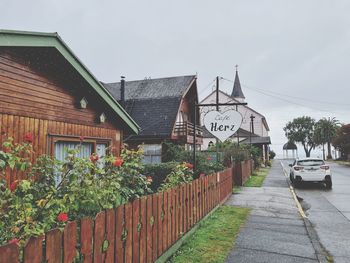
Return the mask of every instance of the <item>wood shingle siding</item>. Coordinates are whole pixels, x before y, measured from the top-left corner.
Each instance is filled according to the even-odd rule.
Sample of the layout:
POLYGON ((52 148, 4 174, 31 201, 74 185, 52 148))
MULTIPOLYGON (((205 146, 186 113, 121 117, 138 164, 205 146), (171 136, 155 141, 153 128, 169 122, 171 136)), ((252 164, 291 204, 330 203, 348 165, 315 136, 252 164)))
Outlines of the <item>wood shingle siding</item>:
MULTIPOLYGON (((59 83, 53 83, 49 78, 41 76, 36 72, 33 72, 29 67, 21 65, 16 59, 4 54, 0 54, 0 108, 0 113, 8 113, 16 115, 24 115, 29 117, 42 118, 50 120, 62 121, 90 125, 96 125, 96 121, 99 113, 95 110, 101 107, 93 103, 93 99, 90 99, 87 109, 81 109, 77 108, 78 99, 74 97, 75 93, 85 94, 72 88, 71 91, 64 87, 59 83)), ((99 125, 104 127, 113 128, 111 124, 107 122, 99 125)))
MULTIPOLYGON (((22 142, 24 135, 31 132, 34 136, 33 148, 34 153, 31 159, 35 161, 37 157, 43 154, 53 154, 53 141, 54 135, 64 136, 69 140, 83 136, 87 138, 103 139, 114 149, 113 153, 118 155, 121 142, 121 127, 117 126, 116 121, 112 122, 98 123, 98 116, 103 112, 109 113, 109 119, 114 119, 116 118, 100 105, 100 101, 88 93, 83 90, 74 87, 74 83, 67 87, 67 82, 60 82, 57 77, 51 75, 44 70, 33 69, 28 61, 23 61, 19 58, 5 52, 0 52, 0 146, 7 137, 13 137, 15 143, 22 142), (82 96, 88 97, 89 103, 87 109, 79 109, 78 103, 82 96)), ((7 170, 5 174, 6 179, 9 184, 15 180, 24 178, 23 173, 7 170)))
MULTIPOLYGON (((22 142, 24 135, 29 132, 34 134, 33 148, 35 153, 32 157, 33 162, 39 155, 52 153, 52 139, 54 135, 58 135, 71 136, 76 138, 80 136, 83 136, 87 138, 98 138, 110 140, 110 144, 115 150, 114 154, 119 154, 121 135, 120 131, 113 129, 94 127, 84 125, 67 123, 63 122, 33 118, 0 113, 0 129, 3 134, 0 138, 1 145, 6 137, 13 137, 15 143, 22 142)), ((22 174, 13 173, 7 172, 6 175, 7 182, 11 182, 18 179, 22 179, 22 174)))

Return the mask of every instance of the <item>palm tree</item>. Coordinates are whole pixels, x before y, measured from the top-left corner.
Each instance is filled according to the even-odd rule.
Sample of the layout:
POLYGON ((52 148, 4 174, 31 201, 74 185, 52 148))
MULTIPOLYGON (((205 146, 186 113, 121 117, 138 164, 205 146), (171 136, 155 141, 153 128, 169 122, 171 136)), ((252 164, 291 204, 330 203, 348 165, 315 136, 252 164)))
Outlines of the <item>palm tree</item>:
POLYGON ((323 118, 318 121, 315 125, 315 128, 314 139, 317 145, 323 145, 327 142, 327 159, 332 159, 331 150, 331 141, 335 138, 337 130, 339 129, 340 125, 339 121, 335 118, 334 117, 330 118, 330 116, 327 120, 327 118, 323 118))

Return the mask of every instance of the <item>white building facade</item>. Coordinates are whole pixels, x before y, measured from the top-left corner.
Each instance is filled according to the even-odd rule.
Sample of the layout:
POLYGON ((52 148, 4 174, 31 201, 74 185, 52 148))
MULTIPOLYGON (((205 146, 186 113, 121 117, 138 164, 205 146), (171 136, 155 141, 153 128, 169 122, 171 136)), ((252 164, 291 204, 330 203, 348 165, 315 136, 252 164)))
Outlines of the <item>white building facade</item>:
MULTIPOLYGON (((234 141, 242 143, 251 143, 257 146, 261 146, 263 151, 263 157, 264 161, 268 160, 268 145, 270 144, 269 131, 269 127, 266 118, 260 113, 256 111, 247 105, 237 105, 233 106, 220 106, 218 111, 223 112, 230 110, 237 110, 241 114, 243 119, 241 127, 237 133, 230 138, 234 141)), ((219 91, 219 103, 241 103, 246 102, 245 97, 242 91, 237 70, 231 96, 223 91, 219 91)), ((216 141, 215 137, 207 133, 207 136, 204 136, 203 141, 202 150, 206 150, 209 144, 215 143, 216 141)), ((216 92, 214 91, 201 101, 200 104, 209 104, 216 103, 216 92)), ((209 107, 203 107, 201 110, 201 124, 203 120, 206 113, 217 109, 214 105, 209 107)))

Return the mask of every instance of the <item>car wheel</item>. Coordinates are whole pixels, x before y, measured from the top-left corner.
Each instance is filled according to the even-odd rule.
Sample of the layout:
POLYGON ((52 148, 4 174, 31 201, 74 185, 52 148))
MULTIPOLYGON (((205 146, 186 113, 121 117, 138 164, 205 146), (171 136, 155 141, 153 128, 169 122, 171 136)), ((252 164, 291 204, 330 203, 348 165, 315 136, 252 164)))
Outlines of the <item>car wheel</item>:
POLYGON ((301 182, 296 180, 293 180, 293 185, 295 188, 299 188, 301 186, 301 182))
POLYGON ((294 183, 294 179, 291 173, 290 176, 290 180, 293 184, 294 183))
POLYGON ((328 180, 324 183, 326 184, 326 188, 328 189, 332 189, 332 181, 330 180, 328 180))

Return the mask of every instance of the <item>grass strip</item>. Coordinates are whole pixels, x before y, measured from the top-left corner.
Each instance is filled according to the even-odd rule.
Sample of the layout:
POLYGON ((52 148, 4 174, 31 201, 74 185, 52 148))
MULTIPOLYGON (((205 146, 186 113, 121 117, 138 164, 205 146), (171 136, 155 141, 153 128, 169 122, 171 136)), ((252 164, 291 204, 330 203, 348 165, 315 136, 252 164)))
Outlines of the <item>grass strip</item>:
POLYGON ((268 174, 270 168, 259 168, 258 170, 254 172, 250 178, 248 179, 244 185, 246 187, 261 187, 265 179, 268 174))
POLYGON ((241 226, 245 221, 251 209, 228 206, 222 206, 216 210, 198 229, 180 248, 168 262, 175 263, 205 263, 215 263, 224 262, 228 254, 232 248, 237 235, 239 232, 241 226))
POLYGON ((350 161, 333 161, 341 165, 350 166, 350 161))
POLYGON ((241 186, 233 186, 232 192, 233 194, 237 194, 241 192, 242 188, 241 186))

